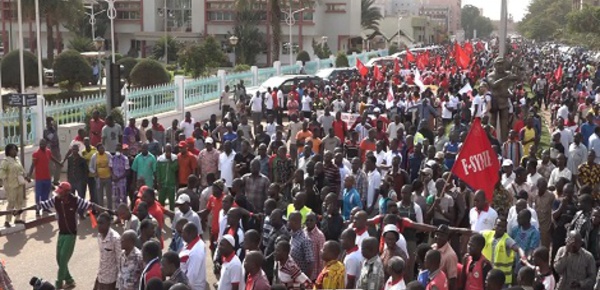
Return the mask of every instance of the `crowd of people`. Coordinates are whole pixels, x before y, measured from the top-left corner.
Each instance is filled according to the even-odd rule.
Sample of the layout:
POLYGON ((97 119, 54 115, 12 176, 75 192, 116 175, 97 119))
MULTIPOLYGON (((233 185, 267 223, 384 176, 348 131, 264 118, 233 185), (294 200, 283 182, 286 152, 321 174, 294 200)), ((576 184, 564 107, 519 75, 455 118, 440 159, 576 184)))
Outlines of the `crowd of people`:
MULTIPOLYGON (((466 69, 455 60, 456 46, 449 46, 417 56, 417 64, 407 60, 341 77, 326 83, 300 83, 288 92, 276 87, 250 97, 226 86, 220 98, 220 115, 213 114, 207 122, 197 122, 189 111, 165 129, 156 116, 140 123, 133 119, 123 128, 110 116, 103 120, 96 111, 85 130, 80 130, 67 155, 61 157, 56 123, 50 117, 28 173, 18 160, 18 146, 6 145, 6 158, 0 165, 0 174, 8 199, 5 227, 24 222, 25 210, 33 210, 38 216, 55 209, 59 228, 56 289, 71 289, 76 285, 67 265, 75 245, 78 218, 97 222, 100 262, 94 289, 144 290, 265 289, 345 289, 384 290, 413 289, 458 290, 537 289, 544 290, 600 290, 600 128, 600 94, 595 63, 582 54, 570 55, 524 42, 514 43, 505 58, 499 58, 495 42, 462 44, 470 60, 466 69), (479 119, 501 165, 492 197, 451 173, 474 119, 479 119), (488 76, 499 69, 516 80, 508 88, 508 120, 499 111, 496 81, 488 76), (35 179, 36 205, 26 206, 22 191, 29 179, 35 179), (211 286, 206 280, 211 270, 219 281, 211 286), (167 245, 163 236, 168 226, 174 234, 167 245), (60 169, 67 166, 67 181, 60 181, 60 169), (114 224, 122 224, 123 233, 116 232, 114 224), (212 269, 207 266, 206 259, 212 260, 212 269), (500 132, 500 123, 509 131, 500 132)), ((1 268, 0 287, 12 290, 7 273, 1 268)))

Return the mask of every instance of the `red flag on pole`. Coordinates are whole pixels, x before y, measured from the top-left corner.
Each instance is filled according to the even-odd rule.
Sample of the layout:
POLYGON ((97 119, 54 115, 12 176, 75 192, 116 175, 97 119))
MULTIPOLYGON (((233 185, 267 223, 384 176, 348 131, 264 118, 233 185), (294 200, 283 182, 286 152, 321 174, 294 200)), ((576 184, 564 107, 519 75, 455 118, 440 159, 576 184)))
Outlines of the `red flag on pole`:
POLYGON ((361 76, 365 77, 368 73, 369 69, 361 62, 359 58, 356 58, 356 66, 361 76))
POLYGON ((417 56, 417 60, 416 63, 419 70, 424 70, 427 65, 427 55, 425 54, 420 54, 417 56))
POLYGON ((393 70, 394 74, 399 74, 400 72, 400 67, 399 60, 400 59, 396 58, 394 60, 394 66, 393 70))
POLYGON ((384 78, 382 73, 379 67, 380 66, 375 65, 373 75, 374 79, 378 81, 382 81, 384 78))
POLYGON ((455 55, 456 61, 459 67, 463 69, 467 69, 469 66, 470 58, 467 54, 458 43, 455 43, 455 55))
POLYGON ((466 42, 464 45, 464 50, 467 54, 469 57, 470 58, 472 56, 473 52, 473 47, 471 43, 470 42, 466 42))
POLYGON ((410 63, 415 62, 415 58, 413 54, 408 50, 408 47, 406 50, 406 60, 410 63))
POLYGON ((498 173, 500 169, 500 165, 497 156, 490 143, 481 125, 480 119, 476 118, 473 123, 469 132, 452 168, 452 173, 476 190, 484 190, 488 201, 492 201, 494 187, 498 181, 499 177, 498 173))
POLYGON ((442 65, 441 56, 437 55, 439 56, 436 56, 436 62, 435 66, 439 69, 442 65))
POLYGON ((476 45, 477 52, 478 51, 483 51, 485 48, 482 42, 480 41, 478 41, 476 45))
POLYGON ((563 74, 563 68, 562 64, 555 70, 554 75, 554 77, 556 81, 556 82, 560 82, 562 78, 563 74))

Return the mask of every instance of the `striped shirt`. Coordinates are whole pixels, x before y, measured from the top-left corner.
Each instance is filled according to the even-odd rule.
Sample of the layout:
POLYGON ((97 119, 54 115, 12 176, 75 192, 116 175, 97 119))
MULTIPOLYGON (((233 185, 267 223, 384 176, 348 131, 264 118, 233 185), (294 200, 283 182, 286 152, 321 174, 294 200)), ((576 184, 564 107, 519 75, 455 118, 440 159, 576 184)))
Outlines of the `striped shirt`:
POLYGON ((55 196, 45 201, 41 202, 38 206, 38 210, 42 209, 46 210, 55 209, 57 214, 57 219, 59 227, 59 234, 70 234, 74 235, 77 234, 77 213, 88 210, 92 205, 92 203, 72 194, 69 194, 62 198, 55 196))

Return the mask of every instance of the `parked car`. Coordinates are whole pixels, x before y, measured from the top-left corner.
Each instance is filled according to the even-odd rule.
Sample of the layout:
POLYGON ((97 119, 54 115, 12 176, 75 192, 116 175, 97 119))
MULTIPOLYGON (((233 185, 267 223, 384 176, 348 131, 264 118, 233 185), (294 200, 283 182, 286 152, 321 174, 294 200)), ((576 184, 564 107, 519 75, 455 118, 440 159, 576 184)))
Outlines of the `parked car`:
POLYGON ((48 69, 44 68, 43 71, 44 82, 48 87, 52 87, 55 83, 55 77, 53 69, 48 69))
POLYGON ((293 86, 297 86, 301 83, 310 83, 319 84, 324 81, 320 77, 313 75, 284 75, 282 76, 275 76, 268 79, 259 86, 246 88, 247 101, 249 101, 251 97, 255 95, 257 92, 261 93, 266 93, 268 88, 277 88, 282 90, 284 95, 284 100, 287 104, 287 94, 291 91, 293 86))
POLYGON ((348 67, 344 68, 329 68, 321 69, 315 73, 316 76, 321 78, 322 79, 326 82, 335 82, 341 75, 348 76, 357 73, 357 69, 354 67, 348 67))

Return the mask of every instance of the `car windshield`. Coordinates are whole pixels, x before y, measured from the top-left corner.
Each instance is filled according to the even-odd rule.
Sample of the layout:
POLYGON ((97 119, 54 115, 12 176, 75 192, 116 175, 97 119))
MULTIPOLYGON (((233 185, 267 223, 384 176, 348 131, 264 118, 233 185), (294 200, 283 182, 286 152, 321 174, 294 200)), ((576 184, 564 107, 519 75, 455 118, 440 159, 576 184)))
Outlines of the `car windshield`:
POLYGON ((272 77, 268 79, 260 85, 260 89, 264 89, 265 90, 270 87, 271 88, 280 87, 281 85, 286 79, 282 77, 272 77))
POLYGON ((333 71, 333 69, 322 69, 324 70, 319 70, 316 74, 316 76, 321 77, 319 78, 325 79, 329 77, 333 71))

